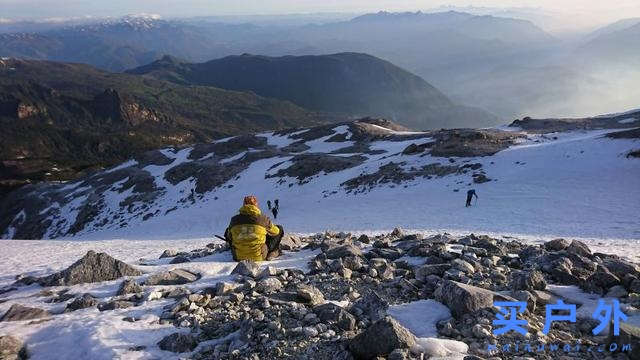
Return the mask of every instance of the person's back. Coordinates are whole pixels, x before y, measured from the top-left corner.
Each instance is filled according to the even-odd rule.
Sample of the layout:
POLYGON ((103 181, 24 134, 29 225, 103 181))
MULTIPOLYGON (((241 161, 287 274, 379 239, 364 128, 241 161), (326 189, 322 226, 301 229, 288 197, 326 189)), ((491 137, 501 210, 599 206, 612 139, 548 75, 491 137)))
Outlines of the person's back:
POLYGON ((253 196, 246 196, 243 205, 239 210, 239 214, 235 215, 231 220, 225 236, 230 237, 233 256, 236 261, 246 260, 259 261, 267 259, 271 253, 275 253, 278 250, 282 232, 281 228, 273 224, 268 216, 263 215, 258 206, 257 199, 253 196), (269 236, 275 240, 267 241, 269 236))

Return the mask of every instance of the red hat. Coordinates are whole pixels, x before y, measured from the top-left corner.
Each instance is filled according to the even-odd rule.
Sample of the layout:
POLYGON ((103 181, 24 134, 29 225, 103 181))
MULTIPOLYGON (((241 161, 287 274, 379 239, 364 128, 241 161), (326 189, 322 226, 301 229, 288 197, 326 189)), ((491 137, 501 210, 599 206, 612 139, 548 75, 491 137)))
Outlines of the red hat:
POLYGON ((243 204, 244 205, 252 205, 256 206, 258 205, 258 201, 256 197, 252 195, 251 195, 244 197, 243 204))

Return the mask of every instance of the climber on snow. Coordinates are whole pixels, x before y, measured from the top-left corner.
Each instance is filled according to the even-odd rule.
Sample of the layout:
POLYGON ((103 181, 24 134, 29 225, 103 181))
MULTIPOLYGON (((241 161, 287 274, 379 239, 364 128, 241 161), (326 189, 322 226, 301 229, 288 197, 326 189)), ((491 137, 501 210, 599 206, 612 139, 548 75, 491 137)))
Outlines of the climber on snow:
POLYGON ((280 242, 284 234, 282 226, 273 224, 268 216, 262 214, 258 206, 258 199, 254 196, 246 196, 240 209, 238 214, 232 218, 228 227, 225 232, 225 240, 230 244, 234 260, 238 261, 245 260, 259 261, 266 260, 270 260, 280 255, 280 242))
POLYGON ((466 208, 467 207, 471 206, 471 201, 474 195, 476 197, 476 201, 478 199, 478 195, 476 193, 474 189, 472 189, 467 192, 466 204, 466 208))

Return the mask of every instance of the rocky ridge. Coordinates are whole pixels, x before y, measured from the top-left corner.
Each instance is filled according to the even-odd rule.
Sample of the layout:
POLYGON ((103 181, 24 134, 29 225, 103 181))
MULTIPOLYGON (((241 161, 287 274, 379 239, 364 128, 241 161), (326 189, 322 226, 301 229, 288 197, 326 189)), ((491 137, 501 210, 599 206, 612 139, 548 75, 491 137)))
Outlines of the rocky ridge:
MULTIPOLYGON (((460 238, 445 234, 426 237, 396 229, 393 233, 373 236, 326 232, 303 238, 289 235, 283 241, 289 252, 314 251, 317 255, 308 262, 308 271, 247 262, 238 262, 228 278, 212 286, 196 287, 202 276, 179 268, 166 272, 124 278, 117 296, 98 299, 89 294, 65 296, 64 288, 43 289, 42 295, 67 304, 67 312, 95 306, 102 312, 137 307, 164 299, 162 315, 156 321, 175 326, 177 331, 157 341, 161 350, 182 354, 195 359, 384 359, 421 359, 440 356, 469 359, 556 359, 555 353, 528 353, 523 348, 506 353, 487 351, 488 345, 508 343, 565 344, 580 341, 582 350, 563 353, 563 359, 635 359, 640 346, 639 329, 630 324, 622 325, 620 338, 593 335, 594 319, 579 317, 576 323, 556 322, 547 336, 542 333, 546 305, 565 298, 559 289, 573 284, 586 292, 618 299, 629 317, 640 315, 640 266, 616 256, 592 252, 587 246, 577 240, 559 239, 538 245, 471 234, 460 238), (452 352, 445 347, 425 347, 422 339, 390 315, 391 308, 400 304, 410 304, 426 299, 443 303, 452 315, 436 323, 437 338, 457 342, 467 348, 466 354, 452 352), (527 307, 519 317, 528 321, 527 336, 512 331, 497 337, 492 322, 498 312, 493 301, 527 301, 527 307), (617 340, 631 344, 632 352, 585 352, 588 347, 617 340)), ((164 259, 181 256, 188 262, 229 251, 225 244, 213 243, 206 248, 180 253, 168 250, 160 256, 164 259)), ((2 321, 56 317, 41 309, 25 308, 16 303, 2 321), (28 314, 19 319, 13 314, 28 314)), ((122 321, 139 321, 131 316, 122 321)), ((22 285, 19 281, 8 293, 22 285)))

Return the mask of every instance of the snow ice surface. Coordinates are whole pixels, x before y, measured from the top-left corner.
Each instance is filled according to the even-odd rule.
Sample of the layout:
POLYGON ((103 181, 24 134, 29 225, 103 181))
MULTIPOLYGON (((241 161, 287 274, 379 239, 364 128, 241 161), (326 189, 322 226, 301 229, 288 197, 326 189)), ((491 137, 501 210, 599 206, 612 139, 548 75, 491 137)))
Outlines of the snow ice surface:
POLYGON ((421 300, 404 304, 390 306, 388 310, 388 314, 395 318, 398 322, 409 330, 418 338, 417 345, 418 350, 430 356, 445 357, 448 359, 463 359, 468 350, 468 346, 462 342, 445 339, 437 339, 438 335, 436 325, 439 321, 451 318, 450 310, 444 305, 434 300, 421 300))

